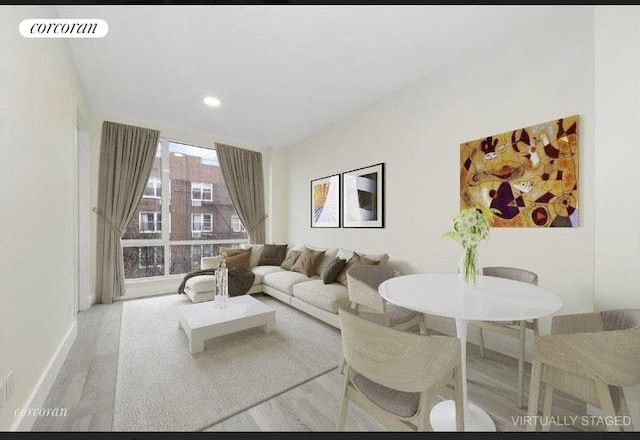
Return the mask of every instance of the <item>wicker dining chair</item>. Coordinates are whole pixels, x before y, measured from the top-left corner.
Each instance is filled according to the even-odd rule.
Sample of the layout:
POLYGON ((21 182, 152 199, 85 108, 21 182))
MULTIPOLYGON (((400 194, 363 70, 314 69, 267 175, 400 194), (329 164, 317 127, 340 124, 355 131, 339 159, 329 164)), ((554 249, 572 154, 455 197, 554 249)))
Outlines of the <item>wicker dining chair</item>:
MULTIPOLYGON (((496 332, 519 339, 518 372, 518 380, 517 407, 522 408, 524 404, 523 392, 524 388, 525 339, 526 329, 531 329, 535 335, 539 333, 537 318, 532 320, 508 321, 473 321, 478 328, 479 334, 479 346, 481 358, 485 357, 483 330, 488 330, 496 332)), ((523 269, 511 267, 497 267, 483 267, 483 275, 509 279, 520 281, 536 285, 538 284, 538 276, 536 273, 523 269)))
POLYGON ((463 431, 464 423, 461 371, 461 354, 460 339, 448 336, 429 336, 396 330, 360 317, 358 311, 341 308, 339 312, 343 350, 347 365, 344 387, 335 430, 341 431, 345 428, 349 402, 356 404, 384 425, 393 429, 422 431, 431 430, 429 416, 436 394, 447 386, 453 386, 456 412, 456 430, 463 431))
MULTIPOLYGON (((590 313, 585 313, 552 317, 551 335, 534 336, 534 349, 528 411, 528 416, 536 416, 541 383, 545 383, 544 396, 543 419, 550 417, 554 390, 561 391, 602 409, 609 420, 616 421, 615 416, 627 416, 631 420, 623 388, 635 386, 640 383, 640 309, 619 309, 590 313)), ((633 431, 633 424, 619 425, 607 424, 608 431, 619 431, 621 427, 628 431, 633 431)), ((534 432, 537 424, 528 424, 527 429, 534 432)), ((544 424, 542 430, 548 430, 551 424, 544 424)))

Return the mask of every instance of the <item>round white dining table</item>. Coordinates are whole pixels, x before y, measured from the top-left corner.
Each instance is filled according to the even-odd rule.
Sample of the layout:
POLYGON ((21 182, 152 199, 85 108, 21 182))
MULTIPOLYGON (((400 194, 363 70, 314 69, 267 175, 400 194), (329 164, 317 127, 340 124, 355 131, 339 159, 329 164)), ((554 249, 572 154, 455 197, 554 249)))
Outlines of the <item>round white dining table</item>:
MULTIPOLYGON (((502 278, 482 276, 478 285, 473 288, 463 287, 457 273, 427 273, 401 276, 384 281, 379 287, 379 292, 387 301, 411 310, 455 319, 457 336, 461 341, 462 383, 463 391, 464 425, 465 431, 496 431, 495 424, 491 418, 482 408, 468 402, 466 374, 466 349, 468 321, 507 321, 539 318, 551 315, 561 309, 563 302, 558 295, 544 288, 528 283, 502 278)), ((435 404, 430 414, 430 421, 434 431, 455 431, 455 406, 452 399, 435 404)))

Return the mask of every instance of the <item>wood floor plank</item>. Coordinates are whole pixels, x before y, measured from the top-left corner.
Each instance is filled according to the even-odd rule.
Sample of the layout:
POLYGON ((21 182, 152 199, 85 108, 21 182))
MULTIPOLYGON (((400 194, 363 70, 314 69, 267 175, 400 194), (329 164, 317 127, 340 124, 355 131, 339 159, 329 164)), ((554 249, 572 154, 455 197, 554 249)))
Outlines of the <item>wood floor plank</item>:
MULTIPOLYGON (((36 419, 33 431, 111 431, 113 421, 119 341, 121 336, 120 331, 122 302, 109 305, 95 305, 88 310, 78 314, 78 336, 45 402, 44 408, 67 408, 67 417, 43 417, 36 419)), ((334 369, 303 384, 204 429, 212 432, 231 431, 334 431, 345 376, 334 369)), ((477 345, 467 344, 467 372, 469 401, 478 405, 487 411, 494 421, 498 431, 523 431, 527 428, 518 417, 526 415, 527 410, 516 407, 517 359, 486 349, 486 358, 480 358, 477 345)), ((386 431, 383 426, 357 406, 349 404, 346 431, 386 431)), ((554 398, 553 417, 586 416, 586 405, 558 392, 554 398)), ((578 424, 568 426, 552 426, 550 431, 604 431, 602 426, 578 424)), ((525 365, 525 402, 527 402, 530 376, 530 364, 525 365)), ((539 404, 542 409, 542 395, 539 404)), ((440 395, 437 400, 446 398, 440 395)))

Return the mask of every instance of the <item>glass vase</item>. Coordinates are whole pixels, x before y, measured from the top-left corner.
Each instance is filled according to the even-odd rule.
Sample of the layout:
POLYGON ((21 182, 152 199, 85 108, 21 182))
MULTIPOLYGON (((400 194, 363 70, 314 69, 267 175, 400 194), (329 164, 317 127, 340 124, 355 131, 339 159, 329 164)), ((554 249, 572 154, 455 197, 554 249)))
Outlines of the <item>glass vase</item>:
POLYGON ((215 307, 223 309, 227 306, 228 300, 228 269, 225 267, 221 267, 216 270, 215 276, 216 278, 216 285, 214 301, 215 301, 215 307))
POLYGON ((466 287, 472 288, 478 285, 482 276, 482 268, 479 262, 477 250, 477 246, 471 246, 467 247, 463 247, 463 251, 458 266, 458 273, 461 284, 466 287))

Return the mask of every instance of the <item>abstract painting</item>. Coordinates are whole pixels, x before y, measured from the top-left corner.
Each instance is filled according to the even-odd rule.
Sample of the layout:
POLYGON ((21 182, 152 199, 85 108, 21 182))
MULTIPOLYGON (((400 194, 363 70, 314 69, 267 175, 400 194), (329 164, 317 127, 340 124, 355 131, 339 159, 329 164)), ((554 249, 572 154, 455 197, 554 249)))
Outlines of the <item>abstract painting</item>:
POLYGON ((460 209, 472 207, 481 208, 492 208, 491 227, 578 227, 578 207, 578 114, 567 117, 467 142, 460 144, 460 209))
POLYGON ((343 173, 343 227, 348 228, 384 228, 384 163, 378 164, 354 170, 343 173))
POLYGON ((311 181, 311 227, 322 228, 340 228, 340 174, 317 179, 311 181))

